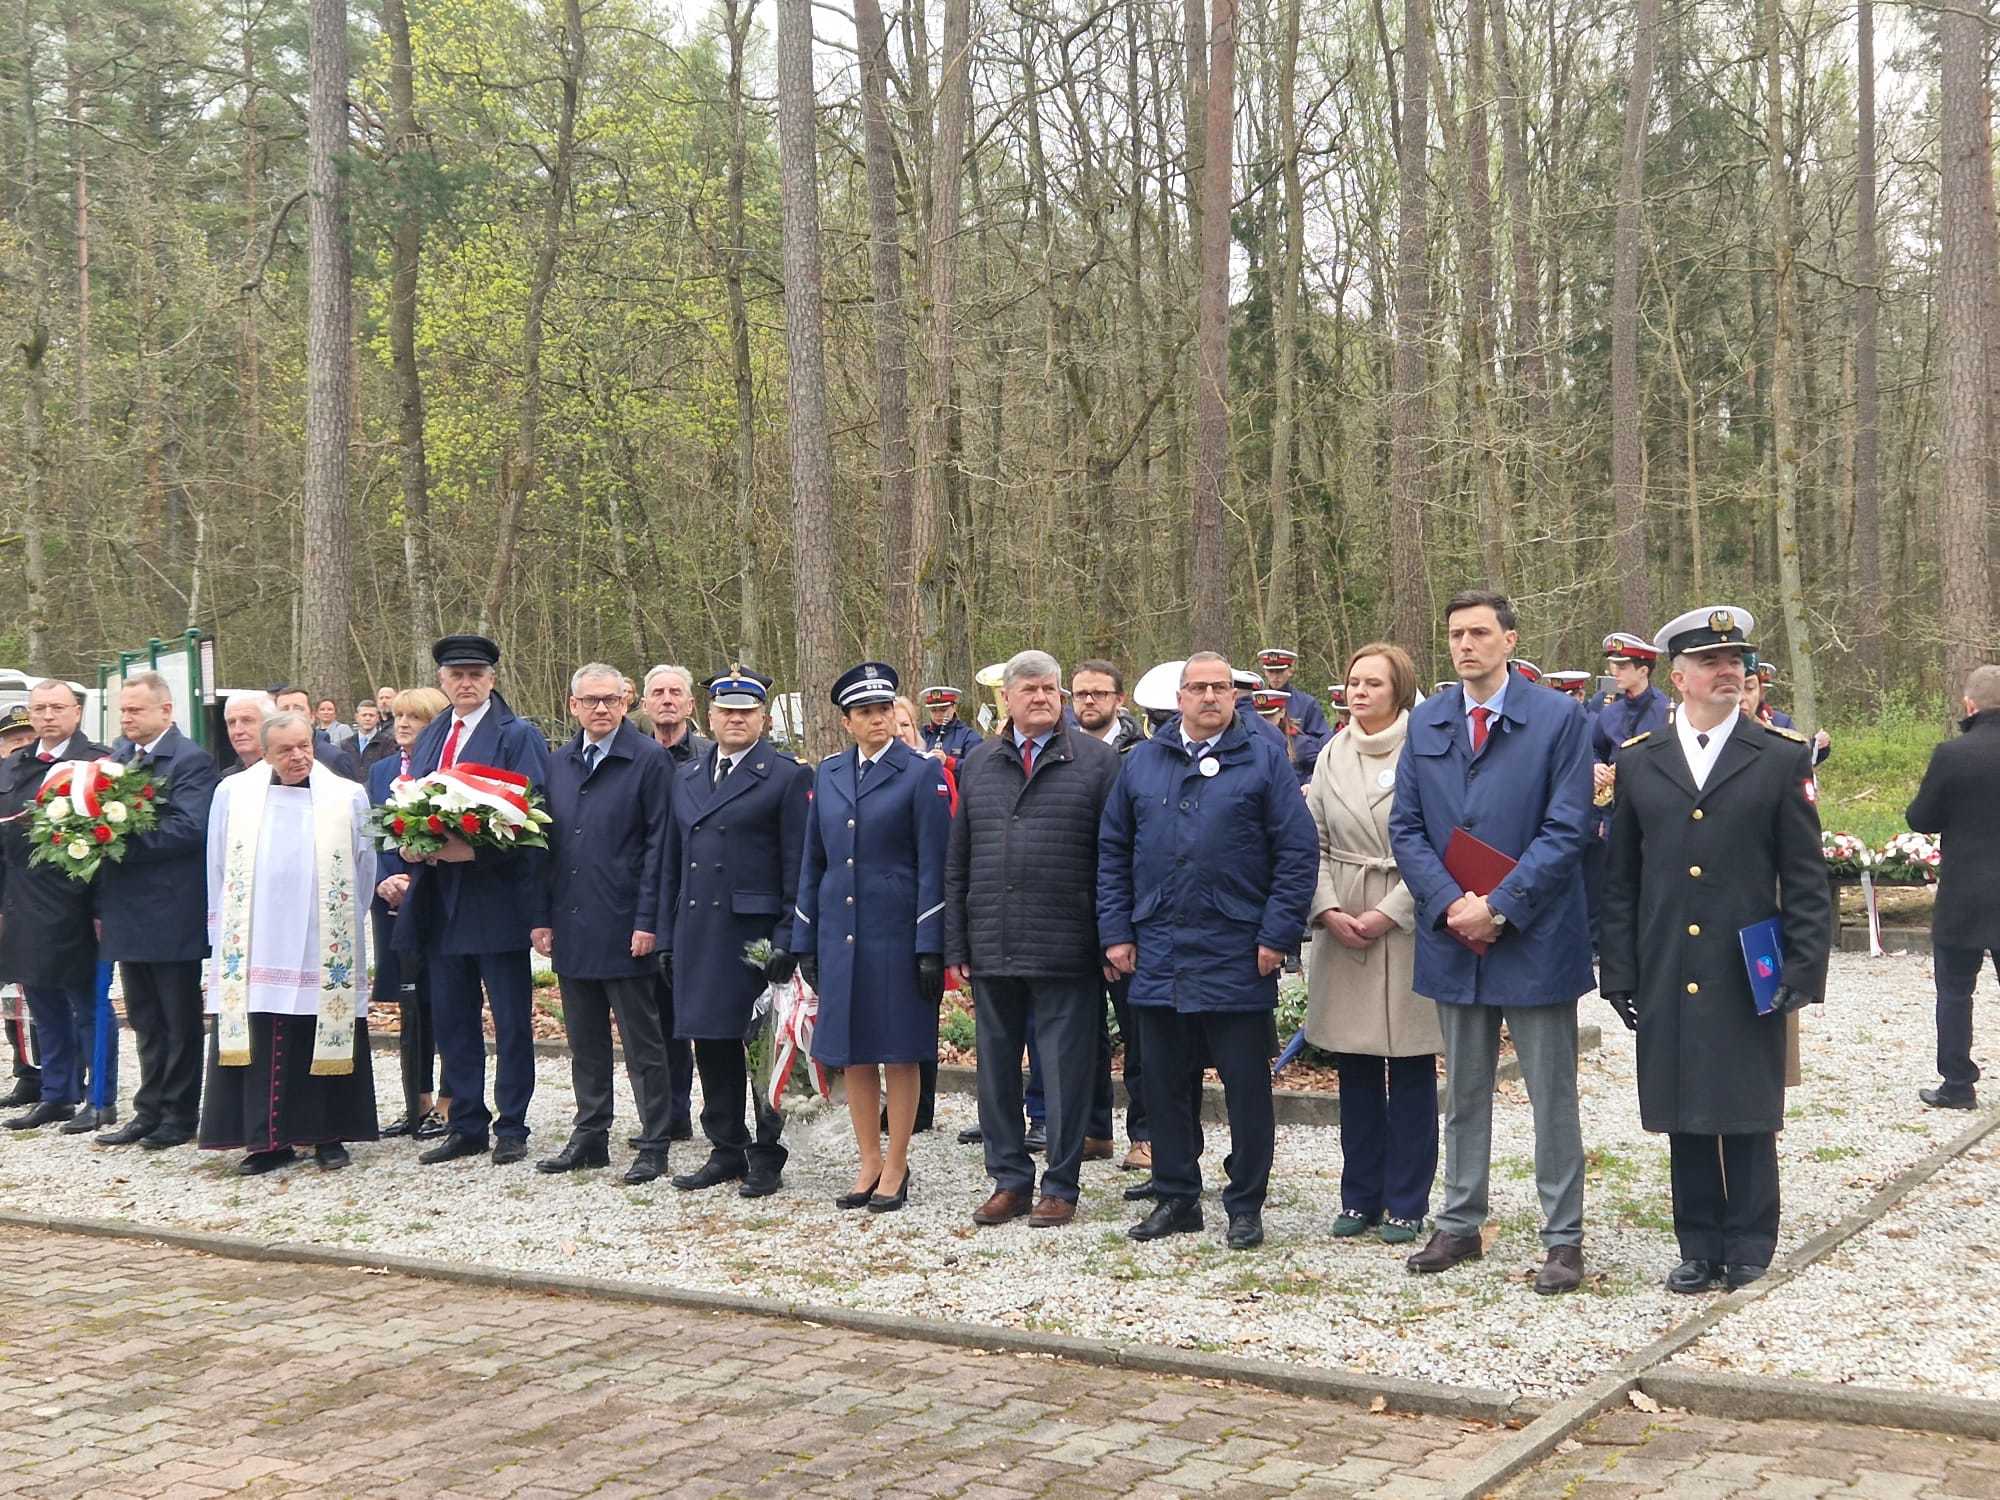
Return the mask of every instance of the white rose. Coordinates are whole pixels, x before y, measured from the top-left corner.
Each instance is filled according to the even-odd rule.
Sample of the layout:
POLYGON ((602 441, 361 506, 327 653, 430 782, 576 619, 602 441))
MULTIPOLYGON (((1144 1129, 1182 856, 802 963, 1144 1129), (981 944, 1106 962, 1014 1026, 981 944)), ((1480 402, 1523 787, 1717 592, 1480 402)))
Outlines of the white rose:
POLYGON ((106 822, 112 825, 118 825, 124 823, 127 817, 127 808, 123 803, 116 801, 110 801, 103 804, 103 814, 106 822))
POLYGON ((46 806, 47 815, 52 822, 60 823, 71 815, 72 807, 69 799, 64 796, 56 796, 46 806))
POLYGON ((101 759, 96 762, 96 768, 101 780, 116 781, 122 779, 130 769, 128 765, 109 759, 101 759))
POLYGON ((87 857, 91 851, 90 845, 80 839, 72 841, 65 850, 69 857, 75 860, 81 860, 87 857))

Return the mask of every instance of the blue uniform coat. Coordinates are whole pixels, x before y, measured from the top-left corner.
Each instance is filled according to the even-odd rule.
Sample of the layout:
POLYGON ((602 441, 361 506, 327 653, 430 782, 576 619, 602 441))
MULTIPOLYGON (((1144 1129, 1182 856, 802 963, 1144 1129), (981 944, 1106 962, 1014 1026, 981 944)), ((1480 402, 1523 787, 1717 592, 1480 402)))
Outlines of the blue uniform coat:
POLYGON ((1320 751, 1334 733, 1316 696, 1305 689, 1290 689, 1288 713, 1298 732, 1294 739, 1294 763, 1302 768, 1301 784, 1309 782, 1312 768, 1320 751))
POLYGON ((672 762, 656 741, 622 722, 607 739, 595 770, 586 773, 582 731, 548 758, 547 809, 555 821, 549 830, 549 925, 553 931, 552 964, 558 975, 584 980, 652 976, 658 961, 651 954, 635 958, 630 951, 634 931, 651 932, 658 943, 666 919, 659 903, 672 804, 672 762))
POLYGON ((207 829, 209 812, 219 775, 210 755, 171 726, 148 757, 123 736, 112 746, 112 758, 145 767, 153 773, 163 807, 155 830, 132 837, 123 861, 103 864, 97 877, 97 916, 102 924, 100 959, 147 963, 198 960, 207 956, 207 829))
MULTIPOLYGON (((474 862, 408 866, 412 879, 397 926, 396 943, 404 950, 421 949, 452 956, 527 950, 531 928, 548 925, 544 852, 535 848, 484 852, 474 862)), ((546 795, 549 750, 540 729, 516 716, 496 690, 487 712, 473 732, 457 748, 456 763, 485 765, 521 774, 546 795)), ((436 771, 455 714, 448 711, 431 720, 411 747, 411 775, 418 778, 436 771)))
POLYGON ((821 762, 815 784, 798 885, 792 952, 818 955, 821 1003, 813 1047, 814 1057, 828 1066, 932 1061, 936 1058, 937 1008, 918 986, 917 955, 944 952, 944 875, 950 829, 949 790, 936 764, 899 741, 891 741, 856 798, 857 750, 843 751, 821 762))
POLYGON ((1277 977, 1258 974, 1257 947, 1295 951, 1306 926, 1318 870, 1318 835, 1281 742, 1249 730, 1240 716, 1226 726, 1212 751, 1218 774, 1205 777, 1186 751, 1178 726, 1127 751, 1099 824, 1098 927, 1105 948, 1133 942, 1139 951, 1127 1001, 1185 1012, 1273 1010, 1277 1001, 1277 977))
POLYGON ((941 729, 927 720, 920 727, 920 737, 926 752, 938 749, 961 761, 985 740, 979 730, 955 715, 941 729))
MULTIPOLYGON (((374 976, 370 994, 371 1000, 392 1001, 402 992, 404 962, 394 949, 394 935, 399 917, 378 895, 370 895, 371 942, 368 955, 374 962, 374 976)), ((383 806, 401 768, 401 754, 392 744, 390 754, 371 765, 367 770, 365 784, 371 806, 383 806)), ((410 872, 393 847, 377 850, 377 885, 392 875, 410 872)), ((412 963, 412 979, 419 966, 412 963)))
POLYGON ((1598 764, 1614 764, 1619 747, 1626 741, 1640 734, 1662 731, 1668 724, 1669 700, 1658 688, 1650 687, 1636 699, 1623 694, 1607 695, 1609 701, 1600 702, 1590 721, 1592 753, 1598 764))
POLYGON ((762 939, 790 950, 813 783, 812 771, 761 738, 719 787, 713 783, 717 751, 677 769, 663 865, 663 945, 672 952, 675 1036, 690 1039, 735 1039, 749 1032, 753 1005, 766 986, 761 973, 743 961, 746 946, 762 939))
POLYGON ((1520 1006, 1570 1002, 1593 987, 1590 938, 1580 860, 1593 796, 1585 718, 1580 706, 1566 694, 1544 691, 1512 671, 1501 711, 1477 760, 1471 754, 1463 687, 1455 685, 1412 709, 1406 747, 1398 765, 1390 838, 1399 873, 1418 904, 1413 988, 1442 1003, 1520 1006), (1488 901, 1510 925, 1483 959, 1461 944, 1444 927, 1446 911, 1465 892, 1444 868, 1442 854, 1457 826, 1518 862, 1488 901))

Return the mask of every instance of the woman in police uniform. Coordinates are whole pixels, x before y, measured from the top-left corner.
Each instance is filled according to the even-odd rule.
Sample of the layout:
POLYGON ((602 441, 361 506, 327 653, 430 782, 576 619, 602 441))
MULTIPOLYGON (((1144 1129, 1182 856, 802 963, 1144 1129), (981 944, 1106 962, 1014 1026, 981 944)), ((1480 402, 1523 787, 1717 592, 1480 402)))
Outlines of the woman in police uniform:
POLYGON ((860 1157, 853 1191, 835 1200, 842 1208, 901 1209, 909 1190, 907 1153, 918 1101, 920 1064, 935 1061, 943 969, 943 872, 949 835, 949 791, 935 762, 913 751, 895 736, 896 672, 886 664, 869 661, 840 676, 831 696, 856 747, 827 758, 819 768, 800 875, 793 950, 820 999, 812 1053, 825 1067, 846 1069, 846 1092, 860 1157), (882 1146, 878 1065, 886 1082, 888 1143, 882 1146))

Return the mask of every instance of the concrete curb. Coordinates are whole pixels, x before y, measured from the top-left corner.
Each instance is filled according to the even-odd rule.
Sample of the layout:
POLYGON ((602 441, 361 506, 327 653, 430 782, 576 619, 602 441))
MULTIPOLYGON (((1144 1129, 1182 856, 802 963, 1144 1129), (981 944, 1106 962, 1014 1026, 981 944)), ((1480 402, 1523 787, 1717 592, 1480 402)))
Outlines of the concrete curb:
MULTIPOLYGON (((1665 1363, 1725 1318, 1779 1288, 1880 1219, 1891 1207, 2000 1127, 2000 1111, 1979 1120, 1955 1138, 1898 1174, 1860 1209, 1800 1245, 1761 1280, 1725 1296, 1628 1358, 1619 1368, 1549 1410, 1499 1446, 1443 1492, 1443 1500, 1483 1500, 1551 1452, 1556 1445, 1608 1409, 1624 1401, 1633 1388, 1645 1389, 1657 1378, 1673 1379, 1681 1372, 1664 1370, 1665 1363)), ((1781 1408, 1774 1392, 1767 1392, 1765 1408, 1753 1413, 1734 1407, 1720 1413, 1727 1415, 1813 1419, 1820 1411, 1781 1408)), ((1770 1385, 1833 1392, 1843 1388, 1774 1381, 1770 1385)), ((1872 1425, 1908 1425, 1876 1417, 1863 1417, 1872 1425)), ((2000 1408, 1972 1401, 1968 1406, 2000 1412, 2000 1408)))
MULTIPOLYGON (((1890 954, 1905 952, 1927 955, 1931 951, 1932 941, 1931 930, 1926 927, 1884 927, 1879 931, 1883 948, 1890 954)), ((1840 927, 1836 943, 1840 951, 1866 953, 1869 949, 1868 929, 1864 924, 1851 924, 1840 927)))
POLYGON ((1638 1387, 1659 1402, 1700 1414, 1752 1420, 1796 1420, 1876 1426, 2000 1442, 2000 1402, 1858 1386, 1827 1386, 1808 1381, 1664 1367, 1640 1376, 1638 1387))
MULTIPOLYGON (((1273 1089, 1276 1124, 1337 1127, 1339 1120, 1338 1094, 1306 1090, 1273 1089)), ((970 1096, 977 1092, 975 1067, 940 1063, 938 1070, 938 1087, 941 1092, 970 1096)), ((1227 1121, 1223 1091, 1219 1085, 1203 1085, 1202 1119, 1216 1124, 1227 1121)), ((1602 1029, 1597 1024, 1583 1024, 1578 1027, 1579 1052, 1588 1054, 1602 1048, 1602 1029)), ((533 1043, 537 1057, 567 1057, 570 1049, 562 1039, 544 1038, 533 1043)), ((399 1034, 370 1032, 371 1050, 392 1054, 399 1049, 399 1034)), ((1498 1083, 1520 1080, 1519 1060, 1508 1056, 1495 1070, 1498 1083)), ((1113 1076, 1114 1108, 1128 1108, 1128 1094, 1121 1074, 1113 1076)), ((613 1053, 622 1066, 622 1048, 614 1044, 613 1053)), ((493 1055, 494 1043, 486 1043, 489 1056, 493 1055)))
POLYGON ((1385 1410, 1438 1415, 1495 1423, 1537 1418, 1543 1405, 1492 1389, 1454 1386, 1186 1351, 910 1317, 780 1299, 707 1292, 608 1279, 465 1264, 305 1242, 266 1242, 245 1236, 183 1230, 120 1220, 51 1217, 0 1209, 0 1227, 154 1243, 214 1256, 254 1262, 304 1264, 393 1274, 498 1290, 607 1299, 699 1312, 801 1321, 893 1338, 1003 1353, 1064 1359, 1094 1366, 1250 1385, 1282 1393, 1372 1407, 1380 1399, 1385 1410))

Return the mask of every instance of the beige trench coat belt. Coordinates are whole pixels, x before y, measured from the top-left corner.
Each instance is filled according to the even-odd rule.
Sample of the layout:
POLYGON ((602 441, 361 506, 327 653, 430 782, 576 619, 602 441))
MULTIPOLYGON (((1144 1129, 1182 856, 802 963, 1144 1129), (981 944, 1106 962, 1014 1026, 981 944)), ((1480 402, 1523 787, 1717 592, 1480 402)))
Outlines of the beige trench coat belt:
POLYGON ((1323 857, 1335 862, 1378 872, 1394 872, 1397 868, 1396 861, 1390 857, 1364 855, 1336 849, 1326 849, 1323 857))

